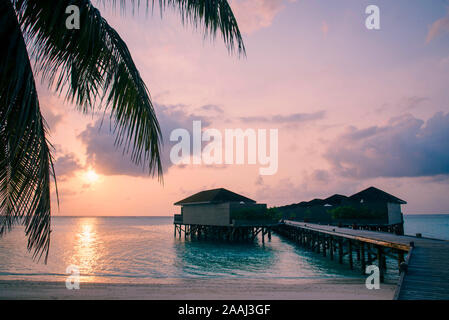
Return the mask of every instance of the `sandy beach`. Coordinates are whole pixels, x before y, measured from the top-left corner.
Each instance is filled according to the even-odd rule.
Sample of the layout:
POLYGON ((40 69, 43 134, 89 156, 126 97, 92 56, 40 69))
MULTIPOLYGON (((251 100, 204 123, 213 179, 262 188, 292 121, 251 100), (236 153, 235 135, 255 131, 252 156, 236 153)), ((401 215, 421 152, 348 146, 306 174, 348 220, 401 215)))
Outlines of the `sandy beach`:
POLYGON ((396 286, 392 284, 382 284, 379 290, 368 290, 360 279, 304 280, 294 280, 278 282, 242 279, 234 280, 206 279, 208 280, 179 280, 169 283, 130 284, 81 283, 79 290, 67 290, 64 282, 44 282, 13 280, 0 280, 0 299, 137 299, 164 300, 205 300, 222 299, 243 300, 247 299, 268 300, 392 300, 396 286))

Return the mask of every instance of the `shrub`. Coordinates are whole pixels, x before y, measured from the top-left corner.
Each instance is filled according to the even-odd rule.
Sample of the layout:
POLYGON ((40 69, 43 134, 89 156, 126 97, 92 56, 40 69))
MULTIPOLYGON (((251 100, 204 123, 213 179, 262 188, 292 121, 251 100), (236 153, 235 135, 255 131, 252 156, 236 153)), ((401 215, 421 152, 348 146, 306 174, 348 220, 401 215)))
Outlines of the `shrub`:
POLYGON ((380 214, 372 209, 366 208, 360 207, 362 208, 356 208, 352 206, 343 206, 332 209, 328 211, 331 215, 333 219, 378 219, 380 216, 380 214))
POLYGON ((251 209, 253 208, 244 208, 246 209, 241 209, 232 213, 232 219, 239 220, 266 220, 277 221, 281 219, 282 217, 282 213, 277 210, 276 209, 276 208, 263 209, 257 208, 251 209))

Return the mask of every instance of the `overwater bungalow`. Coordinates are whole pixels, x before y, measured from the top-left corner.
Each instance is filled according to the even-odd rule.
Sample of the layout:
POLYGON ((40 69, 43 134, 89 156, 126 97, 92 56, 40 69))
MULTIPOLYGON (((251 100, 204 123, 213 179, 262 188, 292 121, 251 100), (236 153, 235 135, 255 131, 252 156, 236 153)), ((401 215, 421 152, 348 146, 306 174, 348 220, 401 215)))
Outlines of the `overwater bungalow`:
POLYGON ((201 191, 175 203, 176 206, 181 206, 181 213, 174 216, 175 236, 178 231, 180 236, 183 231, 187 235, 202 236, 208 237, 233 238, 239 237, 246 238, 254 238, 261 230, 263 234, 269 232, 268 227, 274 224, 267 215, 267 205, 258 203, 256 201, 223 188, 201 191))
POLYGON ((324 224, 345 225, 357 226, 359 228, 388 231, 403 234, 403 217, 401 209, 401 205, 407 202, 400 199, 386 192, 374 187, 370 187, 348 197, 340 194, 336 194, 324 199, 314 199, 310 201, 284 206, 278 208, 282 213, 284 219, 294 220, 324 224))

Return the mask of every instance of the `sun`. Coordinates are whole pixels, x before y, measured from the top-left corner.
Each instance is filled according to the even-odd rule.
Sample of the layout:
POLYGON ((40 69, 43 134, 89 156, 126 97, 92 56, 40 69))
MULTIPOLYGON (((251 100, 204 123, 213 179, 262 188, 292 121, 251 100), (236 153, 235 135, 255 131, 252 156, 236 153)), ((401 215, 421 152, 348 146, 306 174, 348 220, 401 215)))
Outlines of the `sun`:
POLYGON ((99 177, 97 173, 93 169, 89 169, 89 170, 85 172, 84 177, 89 183, 94 183, 98 181, 99 177))

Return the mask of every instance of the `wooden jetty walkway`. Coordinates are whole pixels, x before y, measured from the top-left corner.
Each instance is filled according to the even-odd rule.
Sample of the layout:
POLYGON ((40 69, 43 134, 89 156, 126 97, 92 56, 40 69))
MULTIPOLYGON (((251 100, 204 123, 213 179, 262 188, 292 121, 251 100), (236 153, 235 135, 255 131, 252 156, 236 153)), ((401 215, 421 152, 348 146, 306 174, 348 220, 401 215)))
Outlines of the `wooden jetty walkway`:
POLYGON ((400 235, 391 233, 345 228, 286 220, 275 229, 280 233, 285 235, 325 256, 327 255, 333 260, 334 254, 338 255, 339 262, 343 264, 343 257, 347 256, 351 270, 353 266, 353 257, 355 252, 356 259, 361 262, 362 270, 364 275, 366 266, 376 261, 379 268, 381 281, 383 281, 384 274, 386 267, 386 256, 397 258, 400 272, 400 278, 394 299, 407 300, 433 299, 432 300, 449 299, 449 241, 434 239, 400 235), (408 255, 404 261, 404 254, 408 255))

